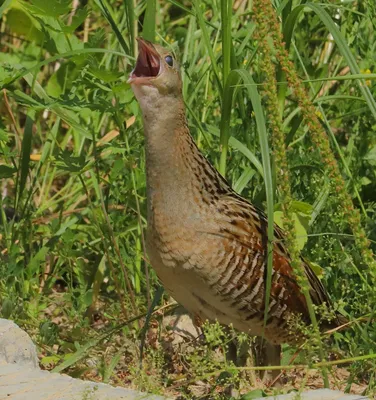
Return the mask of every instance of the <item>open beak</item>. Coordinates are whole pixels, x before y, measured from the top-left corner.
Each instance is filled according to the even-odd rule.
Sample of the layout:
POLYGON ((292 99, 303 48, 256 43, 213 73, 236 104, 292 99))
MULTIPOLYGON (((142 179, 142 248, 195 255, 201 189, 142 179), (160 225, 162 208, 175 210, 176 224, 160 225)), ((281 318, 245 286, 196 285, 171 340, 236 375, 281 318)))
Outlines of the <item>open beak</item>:
POLYGON ((141 38, 137 38, 139 50, 139 54, 136 62, 136 66, 131 73, 129 78, 128 83, 133 84, 138 84, 147 83, 150 79, 158 76, 160 71, 160 57, 158 53, 155 49, 153 44, 146 40, 141 38))

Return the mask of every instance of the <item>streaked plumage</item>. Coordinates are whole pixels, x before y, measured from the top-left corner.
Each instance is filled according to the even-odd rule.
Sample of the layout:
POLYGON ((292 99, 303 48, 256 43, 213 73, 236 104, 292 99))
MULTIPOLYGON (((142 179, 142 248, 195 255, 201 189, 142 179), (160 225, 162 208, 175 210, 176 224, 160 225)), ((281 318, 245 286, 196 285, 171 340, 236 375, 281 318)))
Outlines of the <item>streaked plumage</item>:
MULTIPOLYGON (((140 40, 140 55, 130 79, 131 84, 142 109, 146 142, 148 216, 147 249, 151 263, 165 287, 177 301, 193 314, 202 319, 216 320, 227 325, 232 324, 236 329, 255 335, 262 335, 265 303, 267 221, 264 213, 234 192, 228 184, 201 153, 189 133, 181 91, 181 80, 177 63, 170 67, 164 59, 172 54, 159 46, 140 40)), ((275 225, 275 239, 273 261, 272 288, 265 337, 271 343, 295 342, 297 337, 288 330, 287 321, 290 314, 300 314, 305 322, 309 321, 307 306, 290 265, 290 259, 284 244, 284 233, 275 225)), ((330 303, 325 290, 306 262, 301 259, 310 285, 310 294, 314 304, 330 303)))

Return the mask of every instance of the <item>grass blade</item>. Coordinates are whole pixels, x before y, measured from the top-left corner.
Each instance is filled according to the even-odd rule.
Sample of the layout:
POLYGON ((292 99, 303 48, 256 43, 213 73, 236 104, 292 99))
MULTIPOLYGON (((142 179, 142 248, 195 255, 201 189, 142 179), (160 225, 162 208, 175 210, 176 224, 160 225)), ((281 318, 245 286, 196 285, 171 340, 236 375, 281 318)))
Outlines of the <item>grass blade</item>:
POLYGON ((232 73, 236 73, 243 82, 248 91, 249 97, 252 103, 253 109, 255 116, 258 134, 264 174, 264 181, 267 205, 267 211, 266 211, 268 223, 267 230, 268 243, 267 244, 267 271, 265 303, 264 326, 266 325, 270 300, 271 284, 272 277, 273 259, 274 227, 274 190, 272 176, 272 172, 268 139, 268 135, 266 127, 265 119, 260 96, 254 81, 250 73, 242 69, 232 70, 232 73))
POLYGON ((0 18, 1 16, 7 7, 11 4, 12 0, 5 0, 3 4, 0 7, 0 18))
POLYGON ((231 49, 232 45, 231 41, 232 37, 231 28, 232 5, 232 1, 226 0, 221 0, 221 11, 222 31, 221 29, 222 37, 222 47, 223 69, 223 74, 222 78, 223 82, 224 87, 228 76, 230 72, 231 64, 231 49))
POLYGON ((144 39, 154 42, 155 38, 156 26, 156 0, 147 0, 146 3, 145 18, 144 18, 142 35, 144 39))
POLYGON ((125 53, 128 54, 130 53, 128 46, 125 41, 110 11, 109 6, 105 4, 103 0, 94 0, 94 1, 100 9, 102 13, 106 19, 109 23, 125 53))
MULTIPOLYGON (((311 3, 306 3, 308 4, 301 5, 294 8, 288 18, 287 18, 284 30, 284 37, 287 49, 290 47, 294 28, 300 14, 305 8, 309 8, 316 13, 331 34, 340 52, 348 64, 353 75, 360 75, 360 71, 355 58, 346 42, 346 41, 342 34, 328 13, 319 5, 311 3)), ((362 94, 365 99, 370 110, 376 120, 376 103, 369 89, 365 84, 364 80, 358 79, 357 83, 362 94)))
POLYGON ((35 117, 35 113, 32 109, 26 116, 26 120, 23 137, 21 150, 20 165, 20 176, 18 190, 18 199, 17 204, 18 204, 22 196, 26 183, 29 171, 32 139, 32 131, 35 117))
MULTIPOLYGON (((249 159, 260 175, 262 177, 264 177, 264 173, 263 166, 255 155, 255 154, 251 152, 252 151, 247 148, 247 146, 234 137, 230 136, 229 139, 229 146, 239 151, 246 157, 249 159)), ((212 134, 218 137, 220 137, 220 131, 216 127, 209 125, 205 125, 206 130, 212 134)))
POLYGON ((201 32, 211 63, 211 67, 212 67, 221 97, 222 97, 223 87, 220 79, 219 70, 214 52, 212 47, 210 37, 206 25, 203 15, 203 12, 199 5, 201 4, 198 0, 194 0, 193 3, 195 10, 196 15, 201 32))
MULTIPOLYGON (((320 6, 316 4, 311 3, 307 3, 307 7, 311 8, 320 18, 332 35, 342 55, 346 60, 353 74, 360 74, 360 70, 357 63, 355 58, 350 49, 345 39, 340 31, 327 12, 320 6)), ((369 89, 365 84, 364 80, 358 80, 357 82, 360 90, 368 104, 369 108, 375 119, 376 119, 376 103, 369 89)))
POLYGON ((128 33, 130 37, 130 53, 133 57, 135 54, 136 43, 137 29, 137 24, 135 24, 135 18, 134 5, 133 0, 123 0, 124 6, 125 6, 127 23, 128 33))
POLYGON ((219 171, 224 177, 226 173, 227 158, 228 144, 230 133, 229 134, 230 126, 230 122, 233 100, 234 88, 237 84, 240 78, 240 77, 236 69, 230 72, 224 85, 222 107, 221 112, 220 135, 221 153, 220 158, 219 171))

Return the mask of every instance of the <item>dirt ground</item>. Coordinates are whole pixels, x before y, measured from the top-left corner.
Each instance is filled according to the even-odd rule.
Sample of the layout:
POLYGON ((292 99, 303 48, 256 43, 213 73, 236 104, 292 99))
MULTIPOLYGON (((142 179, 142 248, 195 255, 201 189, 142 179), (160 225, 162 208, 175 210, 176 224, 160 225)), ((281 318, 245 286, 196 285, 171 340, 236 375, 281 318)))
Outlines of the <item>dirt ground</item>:
MULTIPOLYGON (((135 389, 162 394, 170 398, 181 399, 198 399, 229 398, 226 393, 229 384, 218 383, 218 373, 226 363, 226 357, 220 344, 208 351, 201 331, 188 315, 181 311, 151 321, 145 336, 145 350, 142 373, 139 368, 140 351, 140 337, 134 338, 118 333, 89 350, 87 356, 64 372, 79 378, 135 389), (113 360, 118 360, 113 365, 113 360)), ((238 387, 237 394, 241 395, 258 389, 263 396, 279 393, 287 393, 293 390, 306 390, 324 388, 324 382, 320 370, 296 368, 283 371, 278 384, 271 386, 265 385, 254 371, 243 371, 238 374, 236 383, 230 385, 238 387)), ((347 367, 332 367, 329 372, 330 388, 356 394, 363 394, 367 388, 367 382, 360 382, 355 380, 349 385, 351 377, 347 367)), ((49 316, 60 327, 60 331, 71 329, 70 323, 59 313, 55 314, 48 309, 49 316)), ((106 320, 97 317, 92 327, 100 334, 106 329, 106 320)), ((53 362, 41 366, 50 370, 55 366, 53 362)), ((42 352, 41 359, 51 359, 50 354, 42 352)), ((54 345, 54 350, 58 354, 63 350, 54 345)), ((83 333, 77 332, 77 338, 83 333)))

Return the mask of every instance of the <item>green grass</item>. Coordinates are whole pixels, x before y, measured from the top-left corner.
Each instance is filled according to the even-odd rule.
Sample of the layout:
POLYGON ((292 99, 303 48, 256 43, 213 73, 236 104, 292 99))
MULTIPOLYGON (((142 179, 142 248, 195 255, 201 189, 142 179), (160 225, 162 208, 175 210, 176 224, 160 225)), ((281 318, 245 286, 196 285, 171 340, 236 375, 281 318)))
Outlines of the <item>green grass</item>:
MULTIPOLYGON (((182 352, 162 345, 169 334, 161 322, 171 300, 165 293, 158 302, 158 281, 145 255, 143 231, 146 223, 145 162, 140 111, 126 80, 135 60, 137 35, 171 47, 181 59, 185 100, 190 130, 204 153, 241 194, 266 211, 270 222, 281 214, 280 194, 271 143, 270 118, 266 110, 264 92, 265 72, 261 67, 262 55, 255 37, 257 30, 251 1, 232 2, 227 0, 202 2, 106 0, 79 1, 74 11, 70 0, 0 1, 0 97, 0 223, 0 287, 1 317, 14 319, 28 331, 37 342, 46 368, 122 385, 136 382, 144 389, 192 398, 195 385, 200 380, 209 387, 208 398, 220 397, 223 389, 222 372, 230 371, 235 382, 241 381, 245 392, 252 390, 248 375, 215 357, 225 349, 229 334, 214 326, 205 328, 206 340, 182 352), (156 303, 157 311, 151 314, 150 305, 156 303), (96 360, 96 369, 88 360, 96 360)), ((276 0, 275 4, 290 57, 328 135, 344 181, 344 186, 361 215, 361 223, 376 250, 376 139, 375 28, 376 8, 373 2, 304 2, 276 0)), ((371 395, 375 393, 376 294, 371 266, 366 265, 335 191, 330 186, 327 166, 323 163, 285 75, 276 62, 279 111, 286 139, 293 201, 291 210, 297 220, 297 243, 326 286, 336 307, 352 321, 349 329, 321 342, 324 359, 320 360, 318 343, 312 336, 294 364, 329 369, 330 384, 333 388, 333 365, 340 364, 346 374, 341 387, 353 392, 358 384, 371 395)), ((283 364, 288 363, 295 349, 285 346, 283 364)), ((268 239, 272 244, 273 232, 269 228, 268 239)))

